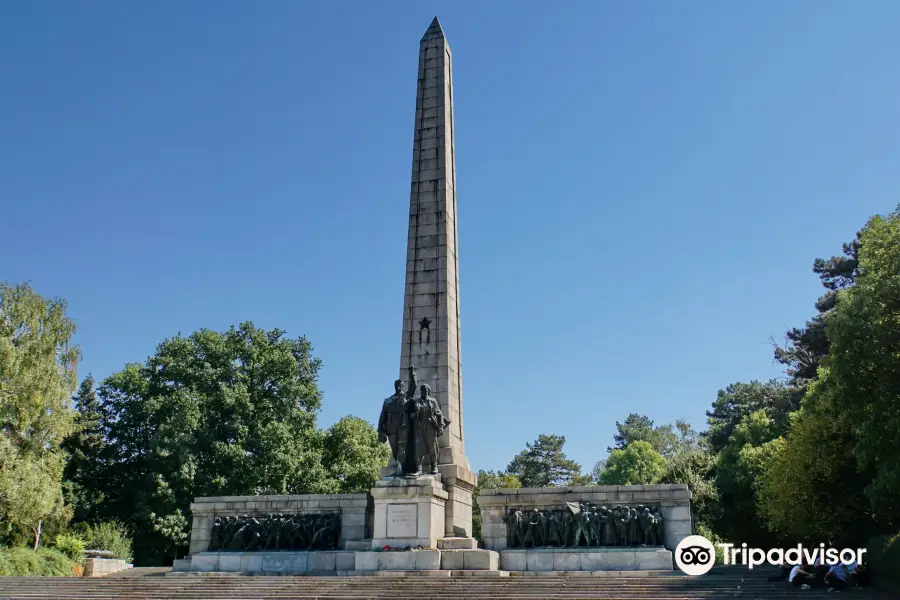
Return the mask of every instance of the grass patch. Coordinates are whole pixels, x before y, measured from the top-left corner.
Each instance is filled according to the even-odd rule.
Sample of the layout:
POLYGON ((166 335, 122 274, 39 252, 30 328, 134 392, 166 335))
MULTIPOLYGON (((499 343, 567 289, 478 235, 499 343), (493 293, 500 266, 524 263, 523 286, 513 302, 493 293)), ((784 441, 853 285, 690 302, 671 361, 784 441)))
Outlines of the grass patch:
POLYGON ((42 548, 36 551, 26 548, 0 548, 0 576, 66 576, 71 577, 74 573, 73 568, 80 565, 75 561, 57 550, 42 548))

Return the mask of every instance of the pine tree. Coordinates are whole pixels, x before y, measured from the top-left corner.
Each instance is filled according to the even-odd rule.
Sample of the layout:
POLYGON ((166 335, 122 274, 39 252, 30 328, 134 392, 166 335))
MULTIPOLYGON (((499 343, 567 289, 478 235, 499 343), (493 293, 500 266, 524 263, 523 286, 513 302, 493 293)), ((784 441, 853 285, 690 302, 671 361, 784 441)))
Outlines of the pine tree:
POLYGON ((77 414, 75 420, 76 430, 63 440, 62 447, 68 454, 68 459, 64 473, 67 501, 74 508, 74 520, 79 521, 90 521, 102 496, 97 488, 97 476, 100 470, 101 453, 104 445, 101 408, 94 390, 95 381, 89 374, 81 383, 77 393, 72 399, 77 414))
POLYGON ((523 487, 542 487, 568 485, 580 474, 581 466, 566 456, 563 449, 566 440, 565 436, 541 434, 534 443, 527 443, 525 450, 516 455, 507 467, 506 473, 517 477, 523 487))

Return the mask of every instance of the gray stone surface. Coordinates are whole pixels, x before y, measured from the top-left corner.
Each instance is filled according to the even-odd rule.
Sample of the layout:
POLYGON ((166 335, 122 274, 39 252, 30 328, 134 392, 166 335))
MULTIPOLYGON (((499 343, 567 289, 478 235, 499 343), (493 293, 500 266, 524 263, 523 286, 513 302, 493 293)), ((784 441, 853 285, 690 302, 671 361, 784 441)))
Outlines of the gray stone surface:
POLYGON ((206 552, 193 555, 189 560, 191 564, 185 564, 182 560, 177 566, 177 571, 241 573, 259 573, 292 575, 316 572, 352 571, 357 569, 357 554, 377 554, 372 552, 360 553, 353 551, 282 551, 280 552, 206 552))
POLYGON ((576 571, 581 569, 580 553, 570 552, 553 552, 553 570, 560 571, 576 571))
POLYGON ((465 570, 496 571, 499 565, 499 552, 481 549, 474 550, 465 550, 461 551, 463 555, 465 570))
POLYGON ((408 366, 415 365, 420 383, 428 384, 450 425, 439 438, 439 470, 449 497, 445 512, 444 534, 450 536, 470 536, 472 532, 471 493, 476 482, 465 453, 463 419, 458 276, 456 183, 453 109, 452 52, 436 17, 420 42, 410 199, 407 259, 401 347, 400 379, 406 380, 408 366))
POLYGON ((477 549, 477 539, 466 537, 449 537, 438 540, 438 549, 447 550, 472 550, 477 549))
POLYGON ((445 510, 448 494, 444 489, 439 476, 413 479, 396 479, 376 482, 376 486, 371 491, 374 501, 374 529, 371 548, 378 549, 385 547, 423 546, 429 548, 437 548, 438 540, 444 536, 445 510))
POLYGON ((99 558, 86 558, 84 564, 84 577, 103 577, 121 571, 133 568, 133 565, 121 559, 99 558))
POLYGON ((441 569, 441 552, 436 550, 418 550, 416 551, 364 551, 356 552, 355 571, 435 571, 441 569))
POLYGON ((441 569, 446 570, 464 570, 465 566, 464 555, 465 550, 441 550, 441 569))
POLYGON ((527 571, 527 555, 526 551, 512 551, 502 552, 499 553, 500 557, 500 564, 499 568, 506 571, 527 571))
POLYGON ((552 549, 506 550, 499 552, 499 570, 516 572, 551 572, 604 571, 657 571, 674 570, 674 565, 671 551, 663 549, 643 548, 619 549, 585 548, 583 549, 552 549))
POLYGON ((173 566, 172 568, 173 572, 187 572, 191 571, 191 558, 186 558, 184 559, 175 559, 173 562, 173 566))

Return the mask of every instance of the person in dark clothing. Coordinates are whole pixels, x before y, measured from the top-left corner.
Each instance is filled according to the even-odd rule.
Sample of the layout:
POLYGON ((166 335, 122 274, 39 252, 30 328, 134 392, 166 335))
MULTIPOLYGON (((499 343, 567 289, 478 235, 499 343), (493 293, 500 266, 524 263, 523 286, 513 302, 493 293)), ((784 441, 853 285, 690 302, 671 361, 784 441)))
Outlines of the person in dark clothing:
POLYGON ((829 591, 840 591, 844 590, 848 587, 849 573, 847 566, 839 563, 830 567, 825 577, 825 581, 829 591))
POLYGON ((870 584, 872 574, 870 566, 866 563, 858 564, 854 562, 850 567, 849 572, 849 582, 851 586, 862 588, 867 586, 870 584))

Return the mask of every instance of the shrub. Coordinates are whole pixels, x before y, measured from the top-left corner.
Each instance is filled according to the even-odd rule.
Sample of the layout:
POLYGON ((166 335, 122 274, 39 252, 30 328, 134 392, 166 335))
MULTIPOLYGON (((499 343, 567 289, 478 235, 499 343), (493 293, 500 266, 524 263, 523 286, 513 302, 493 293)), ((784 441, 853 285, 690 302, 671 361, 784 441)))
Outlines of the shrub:
POLYGON ((724 565, 724 554, 725 550, 717 545, 723 542, 722 538, 713 532, 710 528, 703 524, 697 524, 696 529, 696 534, 704 537, 710 541, 714 545, 716 557, 715 565, 724 565))
POLYGON ((73 560, 79 562, 84 559, 85 543, 81 538, 73 534, 61 534, 56 536, 54 543, 55 548, 73 560))
POLYGON ((85 542, 85 549, 92 550, 104 550, 112 553, 111 558, 121 559, 131 561, 133 554, 131 533, 127 526, 117 521, 109 521, 93 525, 79 524, 73 528, 85 542))
POLYGON ((900 534, 894 535, 883 535, 870 539, 866 546, 868 552, 864 555, 872 567, 874 578, 879 580, 884 578, 900 585, 900 534))
POLYGON ((36 551, 29 548, 0 548, 0 576, 72 576, 77 563, 63 553, 53 549, 41 548, 36 551))

